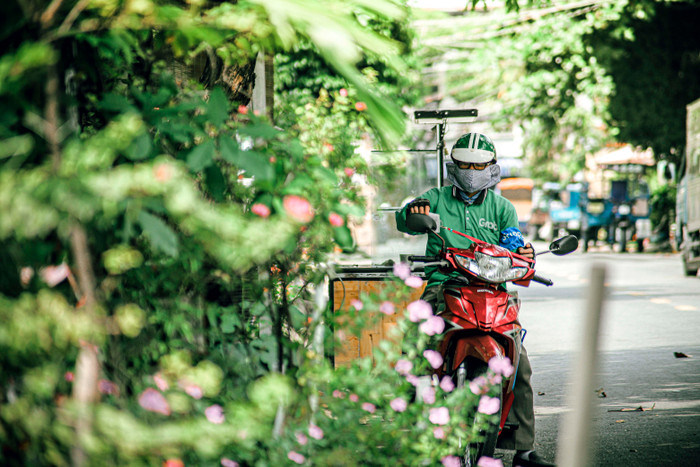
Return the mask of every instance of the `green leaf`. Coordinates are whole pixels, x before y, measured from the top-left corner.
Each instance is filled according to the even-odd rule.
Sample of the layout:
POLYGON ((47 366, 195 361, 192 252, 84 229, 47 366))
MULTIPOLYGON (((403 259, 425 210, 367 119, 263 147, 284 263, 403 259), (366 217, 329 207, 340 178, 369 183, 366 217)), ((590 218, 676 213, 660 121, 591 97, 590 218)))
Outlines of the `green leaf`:
POLYGON ((365 213, 364 209, 361 205, 355 204, 342 203, 338 203, 333 206, 333 210, 340 214, 344 216, 352 216, 359 219, 363 217, 365 213))
POLYGON ((356 248, 351 232, 347 226, 342 226, 333 228, 333 237, 335 241, 341 249, 345 252, 353 252, 356 248))
POLYGON ((337 177, 334 171, 328 168, 321 166, 314 168, 314 174, 319 178, 324 180, 330 184, 334 185, 338 183, 337 177))
POLYGON ((241 324, 239 317, 234 313, 229 313, 221 316, 221 324, 220 328, 223 333, 231 333, 235 332, 237 327, 241 324))
POLYGON ((113 93, 109 93, 104 96, 98 105, 101 109, 114 112, 123 113, 131 112, 132 111, 137 112, 138 110, 126 97, 113 93))
POLYGON ((138 220, 143 232, 149 239, 153 247, 173 257, 177 256, 178 252, 178 239, 176 233, 161 219, 145 211, 141 211, 138 216, 138 220))
POLYGON ((155 124, 156 128, 160 131, 171 137, 175 142, 182 143, 189 143, 191 140, 191 135, 195 134, 196 129, 189 125, 182 123, 172 123, 168 121, 157 121, 155 124))
POLYGON ((311 177, 304 173, 300 173, 286 186, 284 190, 284 194, 304 194, 310 187, 314 186, 315 182, 311 177))
POLYGON ((205 182, 213 199, 218 202, 223 201, 226 187, 226 181, 219 167, 215 165, 211 165, 205 169, 205 182))
POLYGON ((136 137, 125 151, 125 155, 131 160, 143 160, 149 156, 153 147, 152 139, 148 133, 143 133, 136 137))
POLYGON ((222 126, 229 117, 228 110, 228 100, 224 92, 220 87, 216 87, 211 92, 207 106, 207 110, 206 113, 209 118, 209 122, 218 128, 222 126))
POLYGON ((255 151, 244 151, 239 148, 237 143, 228 135, 220 135, 219 142, 221 155, 224 160, 232 164, 245 171, 247 175, 263 181, 272 179, 274 176, 274 170, 266 156, 255 151))
POLYGON ((239 128, 240 133, 256 138, 272 139, 279 135, 280 131, 275 128, 269 124, 264 122, 260 122, 243 126, 239 128))
POLYGON ((187 166, 194 172, 198 172, 211 165, 213 161, 215 150, 214 141, 210 140, 197 146, 187 155, 187 166))
POLYGON ((295 329, 299 329, 303 328, 306 324, 307 316, 301 312, 301 311, 297 306, 291 305, 289 308, 289 314, 292 324, 295 329))

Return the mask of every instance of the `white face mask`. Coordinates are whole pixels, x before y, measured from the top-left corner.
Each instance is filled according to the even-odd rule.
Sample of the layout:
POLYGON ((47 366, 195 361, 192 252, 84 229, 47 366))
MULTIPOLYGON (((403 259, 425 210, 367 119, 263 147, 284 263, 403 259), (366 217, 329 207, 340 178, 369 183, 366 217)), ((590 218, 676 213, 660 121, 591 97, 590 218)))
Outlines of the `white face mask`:
POLYGON ((446 165, 448 178, 453 184, 466 193, 475 193, 495 185, 500 181, 500 166, 496 164, 491 165, 480 171, 473 169, 460 169, 455 163, 447 163, 446 165))

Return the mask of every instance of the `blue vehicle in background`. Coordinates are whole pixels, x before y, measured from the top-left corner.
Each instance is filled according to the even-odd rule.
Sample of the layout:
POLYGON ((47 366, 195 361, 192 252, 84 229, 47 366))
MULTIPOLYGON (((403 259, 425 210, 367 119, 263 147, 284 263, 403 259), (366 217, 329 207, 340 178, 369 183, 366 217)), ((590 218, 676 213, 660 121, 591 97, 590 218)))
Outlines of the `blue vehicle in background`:
POLYGON ((607 242, 611 247, 618 243, 620 252, 626 252, 629 241, 636 241, 638 253, 644 250, 644 240, 650 236, 651 232, 649 217, 649 190, 645 182, 639 179, 629 178, 610 182, 609 196, 599 198, 588 198, 588 187, 587 183, 575 183, 567 185, 564 190, 559 191, 558 196, 549 203, 549 220, 552 229, 547 233, 550 241, 558 236, 569 234, 575 235, 581 239, 584 252, 600 241, 607 242))
POLYGON ((586 197, 582 199, 582 219, 581 234, 583 251, 587 252, 591 242, 595 245, 599 241, 605 241, 612 244, 612 238, 611 227, 613 220, 614 203, 610 199, 602 198, 590 198, 586 197))
POLYGON ((558 197, 550 202, 549 209, 549 221, 551 228, 547 235, 550 242, 562 235, 571 234, 581 238, 582 218, 583 218, 582 201, 586 195, 586 189, 584 184, 578 183, 574 183, 566 186, 564 190, 559 191, 558 197))

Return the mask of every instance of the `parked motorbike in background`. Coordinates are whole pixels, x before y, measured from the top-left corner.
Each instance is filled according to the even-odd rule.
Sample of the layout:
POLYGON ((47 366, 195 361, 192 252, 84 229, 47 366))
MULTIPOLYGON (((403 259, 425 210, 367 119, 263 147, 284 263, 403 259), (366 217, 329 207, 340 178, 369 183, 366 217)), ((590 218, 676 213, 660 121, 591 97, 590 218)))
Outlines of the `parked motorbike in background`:
MULTIPOLYGON (((466 383, 486 373, 491 358, 508 358, 517 370, 525 332, 519 322, 520 301, 516 293, 508 292, 503 286, 508 282, 527 287, 533 281, 549 286, 553 285, 552 281, 535 273, 535 261, 498 246, 488 243, 447 227, 438 227, 434 215, 413 214, 407 217, 407 226, 413 231, 435 235, 442 241, 442 248, 436 256, 408 256, 412 263, 421 262, 426 267, 437 267, 443 274, 458 273, 460 274, 443 285, 442 300, 435 313, 446 321, 446 330, 439 345, 439 351, 443 358, 443 366, 436 370, 438 377, 449 375, 458 388, 464 388, 466 383), (468 238, 473 242, 468 249, 447 248, 443 238, 438 232, 443 229, 468 238)), ((481 456, 493 456, 498 435, 504 428, 514 397, 513 389, 517 375, 517 371, 501 382, 499 414, 500 423, 488 427, 482 435, 483 441, 466 446, 463 461, 465 466, 475 466, 481 456)), ((579 240, 572 234, 551 242, 549 250, 538 254, 550 252, 556 255, 565 255, 577 249, 579 240)))
POLYGON ((613 209, 613 214, 614 220, 613 224, 614 234, 617 238, 616 239, 619 244, 621 253, 627 252, 627 243, 630 232, 633 226, 630 218, 631 210, 631 206, 627 203, 622 203, 617 205, 613 209))

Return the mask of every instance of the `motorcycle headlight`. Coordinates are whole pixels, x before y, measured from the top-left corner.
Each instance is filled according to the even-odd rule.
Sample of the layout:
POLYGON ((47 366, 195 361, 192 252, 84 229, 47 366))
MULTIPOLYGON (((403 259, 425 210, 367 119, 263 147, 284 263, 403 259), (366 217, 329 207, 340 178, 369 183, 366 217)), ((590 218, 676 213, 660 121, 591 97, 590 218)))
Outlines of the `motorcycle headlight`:
POLYGON ((455 256, 455 259, 458 264, 476 275, 481 279, 488 282, 497 283, 508 281, 521 279, 527 272, 527 268, 521 267, 513 267, 511 259, 507 257, 496 257, 477 252, 476 251, 474 260, 461 256, 455 256))

